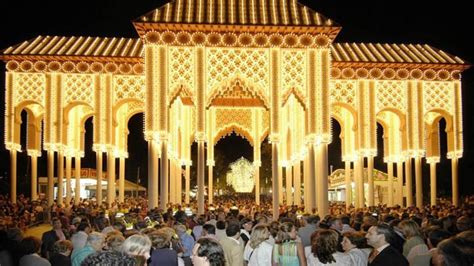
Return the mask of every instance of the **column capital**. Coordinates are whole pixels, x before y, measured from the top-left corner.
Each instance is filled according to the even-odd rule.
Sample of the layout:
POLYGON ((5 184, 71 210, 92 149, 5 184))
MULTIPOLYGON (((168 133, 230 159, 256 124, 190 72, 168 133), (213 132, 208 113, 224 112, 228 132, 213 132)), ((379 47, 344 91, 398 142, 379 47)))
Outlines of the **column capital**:
POLYGON ((195 141, 200 142, 206 142, 206 133, 204 132, 196 132, 195 135, 195 141))
POLYGON ((211 159, 208 159, 207 162, 207 166, 215 166, 215 161, 211 159))
POLYGON ((427 157, 426 160, 427 164, 433 164, 433 163, 435 164, 440 162, 440 158, 438 157, 427 157))
POLYGON ((28 149, 27 151, 27 155, 33 157, 41 157, 41 151, 36 150, 32 149, 28 149))
POLYGON ((446 156, 447 156, 447 159, 449 159, 458 158, 456 159, 462 158, 463 154, 463 151, 451 151, 453 152, 448 152, 446 156))
POLYGON ((275 133, 273 135, 272 133, 269 137, 269 141, 272 145, 273 143, 278 144, 280 142, 280 138, 279 134, 275 133))

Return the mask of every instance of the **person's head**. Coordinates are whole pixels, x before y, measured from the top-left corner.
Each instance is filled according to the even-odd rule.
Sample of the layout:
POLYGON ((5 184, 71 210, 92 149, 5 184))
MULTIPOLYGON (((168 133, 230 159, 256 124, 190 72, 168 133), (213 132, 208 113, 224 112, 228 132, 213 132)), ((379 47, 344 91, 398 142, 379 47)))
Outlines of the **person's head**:
POLYGON ((148 260, 150 256, 150 251, 152 243, 151 242, 148 236, 140 234, 136 234, 129 237, 123 242, 122 247, 122 252, 131 256, 135 257, 139 256, 143 256, 146 260, 148 260))
POLYGON ((170 246, 171 240, 171 236, 164 231, 162 230, 158 230, 149 234, 149 237, 151 241, 153 248, 158 249, 168 248, 170 246))
POLYGON ((112 234, 106 237, 106 246, 107 250, 119 251, 121 248, 121 246, 125 240, 125 238, 120 234, 112 234))
POLYGON ((311 236, 311 250, 314 256, 318 258, 323 264, 328 264, 336 261, 333 255, 337 250, 338 242, 338 234, 334 230, 328 229, 322 229, 314 232, 311 236))
POLYGON ((60 230, 62 228, 62 224, 60 220, 57 218, 53 218, 51 222, 52 225, 54 230, 60 230))
POLYGON ((279 243, 282 243, 287 242, 293 240, 295 240, 297 235, 296 228, 293 223, 289 222, 284 222, 286 223, 281 224, 277 235, 277 239, 279 243))
POLYGON ((216 231, 216 229, 214 225, 212 224, 205 224, 204 223, 202 232, 203 236, 210 235, 215 235, 216 231))
POLYGON ((443 229, 438 228, 434 228, 436 229, 431 230, 428 234, 427 242, 430 249, 433 248, 437 247, 439 243, 445 239, 448 239, 451 235, 452 234, 443 229))
POLYGON ((398 226, 403 234, 407 239, 417 236, 421 237, 422 235, 420 229, 420 228, 416 222, 411 220, 405 220, 401 222, 400 223, 398 226))
POLYGON ((456 222, 456 227, 459 232, 467 231, 472 229, 471 219, 469 217, 465 216, 462 216, 458 218, 456 222))
POLYGON ((27 236, 29 237, 25 237, 20 243, 21 251, 22 249, 23 253, 27 255, 39 252, 39 251, 41 247, 41 241, 39 238, 32 236, 27 236))
POLYGON ((186 231, 186 226, 181 224, 177 224, 179 225, 175 225, 174 228, 176 232, 177 235, 180 236, 181 236, 186 233, 187 229, 186 231))
POLYGON ((83 231, 88 234, 91 232, 91 228, 89 223, 86 221, 84 221, 80 223, 77 227, 77 231, 83 231))
POLYGON ((93 232, 89 234, 87 240, 87 244, 94 248, 97 251, 101 250, 104 247, 105 243, 105 235, 101 233, 97 232, 93 232))
POLYGON ((248 219, 249 218, 245 218, 241 220, 241 228, 248 232, 251 232, 253 225, 253 224, 252 220, 248 219))
POLYGON ((438 245, 436 250, 433 255, 432 261, 435 266, 439 265, 452 266, 468 266, 474 265, 474 231, 470 230, 461 233, 451 238, 441 241, 438 245))
POLYGON ((213 239, 205 238, 200 238, 196 243, 193 248, 192 253, 192 261, 194 266, 225 266, 225 259, 224 252, 220 244, 213 239))
POLYGON ((226 229, 226 225, 225 221, 221 220, 219 220, 216 222, 216 226, 218 230, 224 230, 226 229))
POLYGON ((350 217, 346 215, 345 215, 340 218, 343 225, 346 224, 344 225, 349 225, 350 223, 350 217))
POLYGON ((269 238, 270 234, 270 233, 266 225, 260 224, 254 227, 251 234, 249 242, 250 247, 254 249, 258 247, 260 244, 261 243, 269 238))
POLYGON ((234 222, 230 222, 227 227, 226 230, 226 235, 229 237, 234 237, 234 238, 238 239, 240 235, 240 226, 239 224, 234 222))
POLYGON ((69 240, 59 240, 55 242, 53 246, 53 252, 59 254, 61 254, 65 256, 69 256, 71 253, 73 249, 73 246, 71 241, 69 240))
POLYGON ((389 225, 380 223, 382 224, 375 225, 370 227, 366 235, 367 241, 368 244, 374 248, 377 248, 389 243, 393 235, 393 230, 389 225))
POLYGON ((360 248, 358 249, 366 248, 367 246, 367 239, 365 238, 365 234, 362 232, 347 232, 343 234, 342 247, 344 251, 348 251, 354 248, 360 248))
POLYGON ((330 228, 338 231, 341 232, 343 228, 343 226, 342 222, 340 218, 334 218, 329 221, 330 227, 330 228))
POLYGON ((270 233, 273 238, 276 238, 279 231, 279 226, 280 226, 279 222, 276 221, 272 221, 269 225, 269 229, 270 233))

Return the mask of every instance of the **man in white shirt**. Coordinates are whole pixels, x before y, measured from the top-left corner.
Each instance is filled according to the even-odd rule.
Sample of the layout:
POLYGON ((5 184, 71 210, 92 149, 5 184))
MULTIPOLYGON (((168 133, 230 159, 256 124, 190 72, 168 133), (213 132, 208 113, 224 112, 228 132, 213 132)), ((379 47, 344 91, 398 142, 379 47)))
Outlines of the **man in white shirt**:
POLYGON ((242 266, 244 262, 243 261, 243 247, 239 241, 240 235, 240 227, 239 223, 229 223, 226 229, 226 233, 227 237, 222 239, 220 243, 221 243, 225 256, 226 266, 242 266))

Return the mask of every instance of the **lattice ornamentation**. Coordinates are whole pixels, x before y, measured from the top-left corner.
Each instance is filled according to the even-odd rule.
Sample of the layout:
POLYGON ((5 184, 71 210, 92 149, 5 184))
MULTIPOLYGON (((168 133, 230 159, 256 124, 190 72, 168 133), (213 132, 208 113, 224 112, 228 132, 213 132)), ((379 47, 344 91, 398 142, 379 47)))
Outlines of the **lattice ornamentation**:
POLYGON ((306 52, 303 50, 283 50, 282 67, 282 77, 283 87, 285 91, 295 88, 303 97, 305 102, 306 94, 306 80, 305 76, 306 66, 306 52))
POLYGON ((252 133, 252 113, 250 109, 239 109, 221 108, 217 108, 216 111, 216 129, 220 130, 225 127, 231 124, 236 124, 247 130, 252 133))
POLYGON ((376 113, 385 108, 394 108, 403 111, 407 108, 406 82, 396 81, 391 81, 383 80, 385 81, 376 82, 376 113))
POLYGON ((16 80, 15 89, 16 97, 14 97, 14 101, 13 106, 17 105, 17 104, 27 100, 35 101, 39 103, 44 106, 45 104, 44 99, 45 101, 45 79, 44 74, 30 73, 22 74, 24 73, 18 73, 16 76, 16 80))
POLYGON ((423 90, 424 108, 425 113, 433 109, 442 109, 448 111, 449 113, 453 113, 453 99, 452 90, 454 92, 453 83, 449 82, 424 82, 423 90))
POLYGON ((331 88, 330 95, 331 103, 345 103, 350 105, 355 108, 356 92, 356 81, 338 80, 334 80, 332 84, 331 83, 331 88))
POLYGON ((63 85, 63 91, 65 91, 63 98, 64 100, 64 105, 67 105, 69 103, 79 101, 87 103, 93 106, 94 101, 93 99, 94 95, 93 86, 93 81, 91 75, 79 74, 68 74, 64 76, 63 85))
POLYGON ((119 75, 115 75, 114 78, 114 85, 113 87, 115 91, 115 101, 119 101, 123 99, 136 99, 140 101, 144 101, 145 97, 145 77, 143 76, 119 75))
POLYGON ((144 105, 143 101, 132 101, 127 104, 128 108, 127 111, 127 115, 130 116, 130 115, 142 112, 144 112, 144 105))
POLYGON ((182 85, 189 89, 192 92, 194 92, 194 56, 192 48, 179 48, 173 47, 169 49, 169 62, 170 66, 169 71, 169 88, 171 91, 175 90, 182 85))
POLYGON ((269 55, 266 50, 256 49, 207 49, 207 87, 211 90, 216 89, 224 80, 237 76, 241 76, 246 79, 250 80, 264 90, 265 95, 268 97, 268 91, 265 90, 269 87, 269 55))

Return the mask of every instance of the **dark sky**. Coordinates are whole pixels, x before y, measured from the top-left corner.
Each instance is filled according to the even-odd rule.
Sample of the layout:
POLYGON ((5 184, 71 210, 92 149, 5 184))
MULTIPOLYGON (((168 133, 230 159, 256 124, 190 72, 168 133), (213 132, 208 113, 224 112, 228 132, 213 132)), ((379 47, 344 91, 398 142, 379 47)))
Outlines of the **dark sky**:
MULTIPOLYGON (((314 1, 306 0, 301 2, 339 23, 343 28, 336 41, 341 42, 419 43, 428 44, 460 57, 470 62, 474 61, 473 45, 470 40, 472 34, 473 18, 472 9, 467 6, 467 1, 456 0, 445 2, 421 1, 338 1, 334 0, 314 1)), ((138 37, 130 21, 160 5, 167 1, 130 1, 110 0, 56 1, 6 1, 2 6, 0 18, 0 50, 39 35, 130 37, 138 37)), ((473 69, 463 73, 464 157, 460 162, 461 193, 474 193, 472 182, 469 177, 474 171, 474 145, 471 139, 474 135, 472 123, 473 105, 469 100, 473 98, 474 80, 473 69)), ((2 143, 0 147, 0 177, 9 173, 9 156, 2 143)), ((450 163, 446 161, 439 167, 438 178, 450 188, 450 163)), ((0 97, 2 101, 0 113, 4 114, 4 64, 0 62, 0 97)), ((126 166, 135 170, 130 175, 136 176, 136 168, 143 164, 141 172, 144 177, 146 158, 140 157, 134 164, 126 166)), ((134 155, 147 154, 144 141, 139 141, 134 148, 143 147, 142 151, 131 151, 134 155)), ((85 166, 93 167, 95 159, 94 153, 88 152, 91 157, 86 159, 85 166)), ((0 193, 6 192, 7 179, 0 179, 0 193)), ((335 166, 342 165, 333 158, 341 158, 333 152, 329 159, 335 166)), ((426 189, 429 173, 427 167, 423 169, 426 189)), ((0 137, 3 143, 3 117, 0 117, 1 130, 0 137)), ((24 176, 25 165, 21 165, 18 176, 24 176)), ((140 116, 133 117, 133 123, 140 124, 140 116)), ((140 137, 140 132, 131 131, 135 138, 140 137)), ((47 173, 40 168, 39 175, 44 177, 47 173)))

